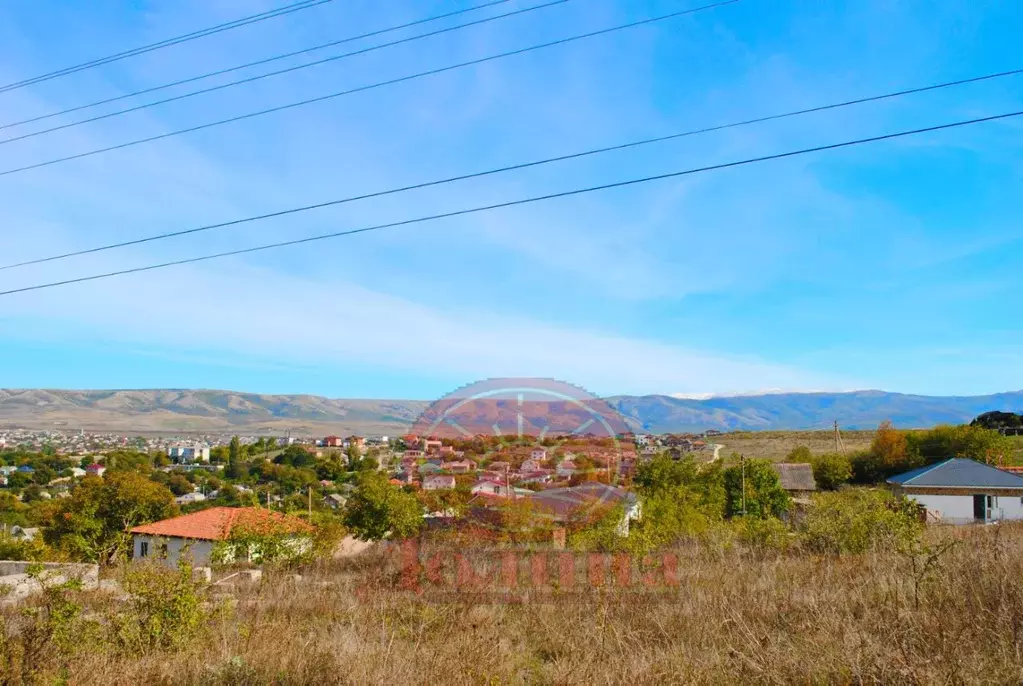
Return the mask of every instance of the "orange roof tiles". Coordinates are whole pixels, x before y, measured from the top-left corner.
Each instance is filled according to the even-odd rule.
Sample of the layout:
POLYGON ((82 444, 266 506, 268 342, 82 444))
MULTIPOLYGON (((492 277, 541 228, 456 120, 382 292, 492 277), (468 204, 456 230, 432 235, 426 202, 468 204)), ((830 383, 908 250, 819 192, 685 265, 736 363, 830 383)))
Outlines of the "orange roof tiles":
POLYGON ((240 508, 224 507, 216 507, 136 527, 130 530, 131 533, 191 539, 214 540, 225 540, 230 537, 232 530, 242 530, 253 533, 295 534, 312 532, 313 527, 299 518, 281 513, 255 507, 240 508))

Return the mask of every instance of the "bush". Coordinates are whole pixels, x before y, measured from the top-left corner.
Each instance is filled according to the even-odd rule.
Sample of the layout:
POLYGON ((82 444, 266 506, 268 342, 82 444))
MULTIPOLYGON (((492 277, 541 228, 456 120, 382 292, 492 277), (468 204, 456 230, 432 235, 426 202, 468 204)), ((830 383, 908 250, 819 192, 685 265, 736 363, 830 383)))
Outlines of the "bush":
POLYGON ((741 464, 729 467, 723 471, 726 497, 726 515, 732 517, 744 515, 762 518, 779 517, 790 508, 790 498, 786 491, 781 487, 780 478, 769 460, 759 459, 745 460, 745 467, 741 464))
POLYGON ((809 550, 830 555, 857 554, 873 550, 900 551, 908 549, 917 541, 922 529, 915 505, 881 490, 873 489, 848 489, 841 492, 817 494, 802 524, 802 543, 809 550))
POLYGON ((754 549, 763 550, 785 550, 792 546, 793 539, 790 530, 781 520, 773 518, 764 519, 752 517, 740 517, 733 520, 733 526, 739 541, 754 549))
POLYGON ((789 463, 807 463, 812 461, 813 455, 809 447, 801 445, 792 449, 787 455, 785 461, 789 463))
POLYGON ((853 471, 851 461, 847 456, 837 453, 827 453, 812 457, 811 462, 814 478, 818 488, 825 490, 835 490, 850 480, 853 471))
POLYGON ((205 608, 206 596, 204 583, 193 580, 192 566, 181 561, 175 571, 154 562, 130 565, 125 568, 121 581, 123 588, 130 595, 126 609, 114 615, 110 622, 115 643, 122 649, 131 653, 141 654, 156 649, 179 649, 189 644, 204 631, 210 618, 210 612, 205 608))

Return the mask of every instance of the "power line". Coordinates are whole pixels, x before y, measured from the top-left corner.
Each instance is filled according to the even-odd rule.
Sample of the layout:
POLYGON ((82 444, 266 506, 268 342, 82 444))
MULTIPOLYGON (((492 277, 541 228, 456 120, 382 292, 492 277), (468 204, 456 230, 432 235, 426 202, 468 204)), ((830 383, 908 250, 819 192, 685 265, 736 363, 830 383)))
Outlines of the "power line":
POLYGON ((41 258, 0 266, 0 271, 78 256, 221 228, 238 224, 270 218, 431 187, 605 153, 664 142, 677 139, 845 107, 873 102, 1014 75, 1023 74, 1023 68, 906 89, 798 110, 738 121, 562 155, 434 180, 345 198, 227 222, 207 225, 41 258))
POLYGON ((34 137, 138 111, 212 92, 218 91, 237 86, 331 62, 443 34, 566 3, 571 0, 552 0, 543 4, 517 10, 417 35, 298 65, 182 94, 124 109, 117 110, 92 117, 0 140, 0 145, 34 137))
POLYGON ((1023 110, 858 139, 695 168, 525 198, 388 223, 251 247, 88 276, 18 288, 0 292, 3 296, 142 272, 296 245, 391 228, 433 221, 579 195, 712 171, 738 167, 763 162, 789 158, 819 152, 838 149, 987 122, 1002 120, 1023 115, 1023 110))
POLYGON ((236 66, 218 70, 125 94, 6 124, 0 125, 0 130, 11 128, 55 117, 178 86, 252 67, 297 56, 311 52, 424 24, 506 3, 511 0, 493 0, 486 3, 434 16, 349 37, 236 66))
POLYGON ((277 112, 291 109, 385 86, 392 85, 488 62, 611 33, 736 3, 741 0, 724 0, 715 3, 629 23, 489 56, 350 89, 237 116, 107 147, 11 169, 0 172, 0 176, 4 176, 147 143, 277 112))
POLYGON ((304 0, 295 4, 253 15, 179 36, 68 67, 0 87, 0 93, 6 92, 121 60, 211 35, 307 9, 330 2, 333 0, 304 0))

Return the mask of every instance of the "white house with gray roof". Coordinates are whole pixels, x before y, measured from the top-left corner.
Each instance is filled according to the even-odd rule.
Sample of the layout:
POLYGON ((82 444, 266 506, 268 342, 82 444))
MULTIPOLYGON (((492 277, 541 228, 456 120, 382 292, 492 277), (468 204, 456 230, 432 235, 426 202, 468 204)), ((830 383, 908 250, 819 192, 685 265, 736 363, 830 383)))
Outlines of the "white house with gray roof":
POLYGON ((956 524, 1010 520, 1023 520, 1023 477, 995 467, 964 458, 955 458, 930 465, 890 478, 887 482, 895 492, 915 501, 927 509, 928 520, 956 524))

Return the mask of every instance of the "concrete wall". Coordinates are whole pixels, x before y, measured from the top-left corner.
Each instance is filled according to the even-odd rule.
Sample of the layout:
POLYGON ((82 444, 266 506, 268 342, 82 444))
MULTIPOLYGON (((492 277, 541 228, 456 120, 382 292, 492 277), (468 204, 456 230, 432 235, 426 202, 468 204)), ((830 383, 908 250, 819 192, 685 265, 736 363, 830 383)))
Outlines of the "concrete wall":
POLYGON ((95 564, 77 563, 40 563, 24 561, 0 561, 0 577, 5 576, 26 574, 30 565, 41 565, 47 576, 60 576, 66 579, 75 578, 79 579, 88 587, 95 587, 98 582, 99 567, 95 564))
MULTIPOLYGON (((973 495, 942 495, 906 493, 907 497, 919 503, 928 509, 940 512, 942 523, 962 524, 974 522, 973 495)), ((1023 520, 1023 503, 1020 496, 993 496, 991 508, 992 521, 997 520, 1023 520)))
POLYGON ((161 560, 170 567, 175 567, 183 554, 190 556, 191 563, 195 566, 205 566, 209 564, 214 545, 213 541, 199 540, 193 540, 170 537, 163 537, 135 534, 133 538, 133 559, 137 560, 148 559, 142 555, 142 542, 148 543, 148 558, 161 560), (166 546, 166 555, 164 555, 163 546, 166 546))

